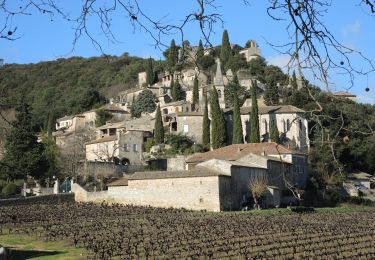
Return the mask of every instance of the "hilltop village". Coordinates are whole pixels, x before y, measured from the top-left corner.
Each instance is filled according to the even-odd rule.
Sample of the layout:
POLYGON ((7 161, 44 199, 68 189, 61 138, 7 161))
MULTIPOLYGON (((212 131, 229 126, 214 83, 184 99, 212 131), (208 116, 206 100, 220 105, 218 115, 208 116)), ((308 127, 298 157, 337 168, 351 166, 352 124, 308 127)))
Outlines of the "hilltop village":
MULTIPOLYGON (((311 185, 325 189, 329 183, 335 183, 352 196, 359 196, 358 185, 365 186, 369 196, 372 192, 372 176, 356 169, 372 168, 366 164, 360 165, 345 152, 345 145, 350 144, 348 134, 337 135, 334 126, 327 125, 329 130, 321 133, 311 112, 318 102, 340 106, 355 106, 355 96, 347 92, 328 93, 320 90, 294 74, 286 75, 279 67, 267 64, 256 41, 250 39, 244 47, 229 43, 228 33, 224 30, 222 46, 204 48, 201 40, 198 46, 191 46, 188 41, 177 47, 173 39, 170 46, 164 53, 165 61, 156 61, 150 58, 140 67, 134 67, 138 79, 125 87, 115 87, 104 104, 93 89, 80 93, 82 106, 88 109, 52 120, 53 109, 45 116, 47 133, 40 134, 39 142, 46 146, 43 154, 49 161, 45 164, 42 157, 37 165, 47 165, 48 170, 37 186, 31 180, 24 184, 23 194, 33 193, 42 194, 65 192, 74 192, 76 201, 104 201, 128 204, 216 211, 251 208, 280 207, 318 198, 308 194, 311 185), (330 153, 329 137, 336 133, 337 144, 342 143, 341 153, 344 157, 337 159, 335 153, 330 153), (311 146, 311 138, 318 140, 325 140, 321 145, 311 146), (340 163, 345 160, 345 172, 347 179, 338 178, 344 168, 340 163), (91 99, 100 101, 93 105, 91 99), (42 182, 47 188, 40 188, 42 182)), ((39 169, 33 167, 28 175, 38 180, 39 169)), ((324 111, 331 118, 338 113, 335 107, 324 111)), ((5 153, 5 160, 19 161, 5 153)), ((31 120, 24 116, 25 124, 31 120)))
MULTIPOLYGON (((263 203, 267 206, 279 206, 293 201, 293 195, 288 189, 298 190, 305 188, 307 177, 307 153, 309 149, 308 123, 303 110, 291 105, 265 105, 265 85, 245 69, 234 72, 230 69, 225 70, 220 57, 215 60, 216 68, 213 73, 201 69, 197 66, 185 67, 181 70, 167 71, 155 75, 152 69, 152 59, 147 70, 138 74, 138 83, 133 88, 120 92, 101 108, 56 119, 56 130, 53 134, 58 146, 63 149, 83 139, 86 171, 108 168, 115 165, 126 172, 125 177, 108 184, 109 188, 106 194, 89 194, 73 185, 78 200, 103 200, 112 200, 126 203, 170 207, 180 207, 218 211, 226 209, 239 209, 248 202, 250 181, 256 176, 266 177, 269 196, 263 203), (252 111, 257 111, 257 130, 252 133, 252 111), (232 99, 228 99, 227 88, 240 88, 232 99), (215 120, 222 121, 221 129, 215 134, 215 120), (182 154, 180 150, 181 143, 186 146, 182 154), (178 140, 171 144, 164 141, 174 139, 178 140), (241 129, 235 128, 239 118, 241 129), (153 171, 144 171, 145 167, 153 171), (252 93, 245 96, 241 93, 252 93), (218 142, 214 138, 223 140, 218 142)), ((261 59, 261 51, 255 41, 250 41, 247 47, 238 52, 246 62, 256 59, 261 59)), ((189 61, 196 59, 199 47, 193 47, 185 51, 189 61)), ((210 49, 205 49, 202 58, 210 53, 210 49)), ((177 62, 182 59, 180 49, 177 62)), ((285 87, 294 88, 290 85, 285 87)))

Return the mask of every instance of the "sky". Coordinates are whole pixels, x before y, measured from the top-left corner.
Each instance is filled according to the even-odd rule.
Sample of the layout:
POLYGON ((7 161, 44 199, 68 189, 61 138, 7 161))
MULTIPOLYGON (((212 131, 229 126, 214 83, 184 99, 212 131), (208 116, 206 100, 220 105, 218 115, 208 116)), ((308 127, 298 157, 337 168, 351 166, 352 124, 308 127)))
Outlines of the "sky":
MULTIPOLYGON (((12 41, 0 39, 0 57, 7 63, 27 64, 75 56, 89 57, 102 55, 101 51, 86 37, 80 38, 77 43, 73 46, 74 32, 73 25, 57 16, 52 16, 31 11, 31 15, 17 16, 10 21, 13 28, 17 27, 18 40, 12 41)), ((217 0, 217 7, 214 11, 221 14, 224 24, 218 23, 214 26, 211 41, 214 45, 221 43, 222 33, 224 29, 228 30, 231 43, 235 43, 243 46, 250 38, 257 41, 263 56, 268 63, 284 67, 290 57, 282 55, 269 44, 282 45, 289 41, 285 22, 272 20, 267 14, 266 9, 270 2, 263 0, 249 0, 246 6, 242 0, 217 0)), ((344 0, 334 0, 326 15, 321 19, 336 37, 340 41, 349 47, 362 52, 369 59, 375 62, 375 48, 373 48, 375 41, 375 16, 371 16, 365 8, 358 5, 360 1, 344 0)), ((132 56, 151 57, 158 59, 163 59, 162 51, 164 47, 155 48, 153 39, 143 30, 136 29, 132 27, 128 17, 119 11, 113 15, 111 28, 116 37, 116 41, 110 41, 101 33, 97 22, 89 23, 89 29, 93 36, 100 44, 105 54, 120 55, 126 52, 132 56)), ((179 23, 187 13, 197 9, 195 0, 144 0, 139 2, 143 11, 152 17, 171 23, 179 23)), ((349 85, 347 76, 332 72, 330 76, 330 82, 329 91, 340 91, 347 90, 357 95, 359 102, 375 104, 375 72, 366 76, 356 75, 353 86, 349 85), (365 91, 366 87, 370 88, 369 92, 365 91)), ((191 45, 196 45, 201 37, 197 24, 191 24, 184 29, 184 38, 190 41, 191 45)), ((79 0, 61 0, 57 2, 61 7, 72 15, 76 15, 80 11, 79 0)), ((172 38, 176 39, 177 44, 181 43, 179 35, 169 35, 162 38, 164 44, 169 44, 172 38)), ((353 64, 359 68, 366 69, 365 61, 353 57, 353 64)), ((10 8, 17 8, 23 0, 8 1, 10 8)), ((313 79, 311 73, 306 72, 306 77, 312 82, 323 87, 323 84, 313 79)), ((332 56, 339 61, 343 58, 338 55, 332 56)), ((97 0, 103 2, 106 0, 97 0)))

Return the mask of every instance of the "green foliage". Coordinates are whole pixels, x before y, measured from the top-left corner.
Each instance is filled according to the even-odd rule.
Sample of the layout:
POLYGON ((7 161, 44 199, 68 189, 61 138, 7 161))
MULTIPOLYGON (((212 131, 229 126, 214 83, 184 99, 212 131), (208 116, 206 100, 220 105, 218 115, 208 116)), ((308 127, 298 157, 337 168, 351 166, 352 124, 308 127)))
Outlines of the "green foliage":
POLYGON ((169 69, 173 71, 178 62, 178 48, 175 43, 175 41, 173 38, 171 41, 170 48, 167 50, 166 51, 165 55, 167 59, 167 62, 169 69))
POLYGON ((184 100, 186 95, 185 91, 182 88, 178 80, 177 80, 172 84, 171 85, 171 89, 172 101, 175 102, 180 100, 184 100))
POLYGON ((95 126, 98 127, 105 125, 107 121, 108 121, 112 118, 112 114, 107 111, 103 109, 100 109, 96 111, 96 115, 95 126))
POLYGON ((150 152, 151 147, 155 145, 156 145, 155 140, 154 138, 150 137, 148 138, 147 139, 144 145, 145 149, 146 152, 150 152))
POLYGON ((130 114, 131 118, 132 118, 136 117, 135 110, 135 97, 133 94, 132 105, 131 103, 130 114))
POLYGON ((249 142, 252 143, 259 143, 260 141, 259 119, 258 110, 257 98, 256 94, 256 90, 255 86, 252 86, 251 89, 252 104, 250 116, 250 133, 249 142))
POLYGON ((162 118, 161 114, 160 105, 158 105, 155 119, 154 137, 154 139, 156 144, 160 144, 164 142, 164 130, 162 118))
POLYGON ((256 77, 259 81, 264 82, 264 77, 265 69, 267 66, 267 64, 264 58, 260 57, 259 58, 253 59, 248 62, 248 67, 251 75, 256 77))
POLYGON ((240 109, 238 102, 238 98, 236 95, 232 98, 234 98, 233 111, 233 130, 232 143, 234 144, 238 144, 243 143, 243 134, 240 109))
POLYGON ((228 34, 227 30, 224 30, 222 37, 222 41, 220 55, 220 59, 222 63, 224 68, 228 68, 226 67, 229 60, 232 55, 232 51, 231 48, 228 34))
POLYGON ((155 101, 155 97, 151 90, 147 89, 145 89, 138 95, 134 103, 134 114, 136 117, 140 117, 141 115, 141 113, 148 112, 146 113, 151 113, 155 111, 156 107, 155 101))
POLYGON ((193 92, 193 96, 192 103, 194 106, 198 104, 199 102, 199 92, 198 79, 195 75, 194 81, 193 92))
POLYGON ((219 103, 217 91, 215 87, 212 89, 211 96, 211 101, 210 105, 211 109, 211 116, 212 120, 211 125, 212 129, 211 138, 211 142, 213 149, 216 149, 222 147, 226 145, 226 131, 224 113, 221 109, 219 105, 219 103))
POLYGON ((192 147, 194 143, 189 137, 180 133, 178 134, 167 134, 166 137, 165 142, 171 146, 171 148, 168 152, 168 154, 190 154, 194 151, 192 151, 192 147))
POLYGON ((279 143, 280 141, 280 136, 279 131, 277 127, 277 124, 275 119, 271 119, 270 122, 270 127, 269 125, 270 131, 269 129, 270 133, 270 140, 273 142, 279 143))
POLYGON ((51 178, 54 176, 59 176, 61 171, 61 154, 60 149, 55 142, 52 136, 50 136, 44 133, 42 133, 42 142, 44 146, 44 150, 43 154, 47 162, 47 166, 45 176, 47 178, 51 178))
POLYGON ((235 73, 240 69, 244 69, 248 67, 248 64, 245 57, 243 55, 239 54, 235 54, 235 55, 230 56, 228 60, 225 68, 230 69, 231 69, 233 73, 235 73))
POLYGON ((202 143, 205 147, 209 148, 210 146, 210 122, 208 112, 208 104, 207 95, 205 91, 204 97, 205 105, 204 109, 203 124, 202 143))
POLYGON ((146 83, 151 86, 152 85, 155 83, 155 75, 153 67, 153 62, 151 58, 150 57, 147 61, 146 74, 146 83))
POLYGON ((280 93, 279 89, 278 84, 283 85, 287 84, 287 77, 282 71, 279 67, 271 65, 265 68, 264 74, 264 78, 266 86, 264 97, 266 105, 278 105, 279 103, 279 93, 280 93))
POLYGON ((14 183, 11 182, 7 184, 6 185, 2 190, 2 195, 5 196, 13 195, 17 194, 17 185, 14 183))
POLYGON ((214 66, 215 64, 215 59, 211 56, 210 55, 207 55, 203 56, 200 60, 200 65, 203 70, 208 70, 214 66))
POLYGON ((292 88, 297 89, 298 87, 298 85, 295 71, 293 69, 293 72, 290 84, 291 84, 292 88))
POLYGON ((43 156, 44 148, 42 144, 37 142, 37 136, 31 121, 32 115, 30 112, 30 108, 26 103, 22 102, 17 106, 16 111, 17 113, 15 122, 7 137, 5 147, 5 154, 1 164, 1 177, 7 179, 13 180, 30 176, 38 179, 42 178, 46 170, 46 165, 47 165, 45 157, 43 156))
POLYGON ((226 105, 230 107, 234 105, 234 96, 237 96, 239 104, 239 106, 242 106, 245 101, 250 95, 249 91, 244 87, 239 84, 238 78, 236 74, 235 74, 233 79, 224 89, 224 96, 226 105))
MULTIPOLYGON (((2 93, 1 104, 15 104, 24 94, 26 102, 32 107, 33 112, 32 123, 39 129, 46 128, 46 122, 48 122, 49 110, 54 112, 54 118, 58 118, 66 115, 77 114, 92 109, 95 105, 104 103, 104 97, 113 85, 121 85, 123 90, 132 87, 136 84, 138 73, 144 71, 147 60, 129 56, 126 54, 120 57, 106 56, 89 58, 75 57, 67 59, 59 59, 52 61, 24 65, 18 64, 7 64, 0 71, 0 93, 2 93)), ((163 67, 164 62, 159 64, 157 68, 163 67)))
POLYGON ((204 50, 203 45, 201 40, 199 40, 199 42, 196 55, 196 60, 198 65, 202 65, 201 63, 202 59, 204 56, 204 50))

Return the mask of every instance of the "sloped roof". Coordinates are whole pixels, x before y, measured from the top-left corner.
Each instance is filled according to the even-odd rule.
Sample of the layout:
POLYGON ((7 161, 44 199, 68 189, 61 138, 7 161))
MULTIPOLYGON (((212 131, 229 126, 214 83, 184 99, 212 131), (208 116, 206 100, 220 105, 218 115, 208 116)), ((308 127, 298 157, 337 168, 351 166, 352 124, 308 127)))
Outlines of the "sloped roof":
POLYGON ((123 122, 112 123, 108 123, 102 126, 97 128, 98 130, 102 130, 107 129, 114 128, 118 129, 116 128, 123 128, 125 127, 125 123, 122 121, 123 122))
POLYGON ((176 115, 179 116, 202 116, 205 114, 202 112, 177 112, 176 115))
POLYGON ((349 97, 355 97, 357 96, 349 92, 343 91, 338 91, 340 92, 336 92, 332 95, 336 96, 349 97))
POLYGON ((154 179, 158 179, 179 178, 204 177, 219 176, 231 176, 222 172, 209 169, 205 167, 198 166, 194 168, 195 169, 184 171, 155 171, 141 172, 137 172, 127 178, 130 180, 135 180, 154 179))
POLYGON ((108 142, 117 140, 117 136, 113 135, 115 136, 106 136, 99 139, 94 140, 86 143, 86 145, 98 143, 108 142))
POLYGON ((179 100, 181 101, 178 101, 167 103, 160 107, 162 108, 172 106, 177 106, 187 104, 192 104, 188 101, 184 100, 179 100))
POLYGON ((71 115, 69 116, 65 116, 56 120, 58 122, 69 120, 73 119, 75 117, 85 117, 82 115, 71 115))
POLYGON ((230 161, 234 161, 239 159, 250 153, 256 154, 260 155, 265 153, 265 155, 290 154, 304 154, 299 152, 291 150, 279 144, 272 142, 267 143, 257 143, 239 144, 235 144, 227 146, 204 153, 198 153, 193 155, 185 161, 191 163, 196 163, 206 161, 212 159, 218 159, 230 161))
MULTIPOLYGON (((261 114, 276 113, 274 114, 289 113, 305 113, 305 111, 301 109, 291 105, 282 105, 278 106, 259 106, 258 109, 258 113, 261 114)), ((247 114, 251 112, 251 107, 242 107, 240 108, 241 114, 247 114)))

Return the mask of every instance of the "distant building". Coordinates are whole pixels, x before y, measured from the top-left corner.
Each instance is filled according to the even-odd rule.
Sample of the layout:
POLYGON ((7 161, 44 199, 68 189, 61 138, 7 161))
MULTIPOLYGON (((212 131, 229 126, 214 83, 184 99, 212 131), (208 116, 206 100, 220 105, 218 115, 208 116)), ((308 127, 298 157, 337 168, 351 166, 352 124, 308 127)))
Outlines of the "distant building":
POLYGON ((341 91, 333 93, 333 97, 334 96, 338 98, 345 98, 355 102, 357 101, 357 96, 351 93, 344 91, 341 91))
POLYGON ((253 59, 261 57, 261 51, 256 42, 257 41, 252 40, 250 43, 250 47, 244 49, 239 52, 241 54, 245 57, 247 61, 249 61, 253 59))

